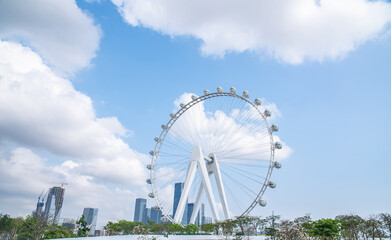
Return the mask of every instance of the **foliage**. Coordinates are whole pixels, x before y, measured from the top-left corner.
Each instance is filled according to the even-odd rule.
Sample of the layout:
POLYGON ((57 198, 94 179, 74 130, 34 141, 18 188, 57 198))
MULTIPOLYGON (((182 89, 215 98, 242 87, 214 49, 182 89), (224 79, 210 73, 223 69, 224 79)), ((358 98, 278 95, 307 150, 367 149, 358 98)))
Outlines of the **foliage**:
POLYGON ((379 220, 379 216, 372 215, 364 223, 366 231, 368 236, 373 239, 378 238, 382 239, 381 238, 385 237, 385 234, 383 230, 383 226, 381 221, 379 220))
POLYGON ((221 227, 222 233, 228 240, 228 236, 229 236, 233 235, 233 231, 237 224, 236 220, 228 219, 227 220, 219 222, 216 223, 221 227))
POLYGON ((85 219, 84 215, 82 215, 82 216, 76 223, 80 225, 79 229, 78 230, 77 236, 81 237, 85 237, 87 236, 89 231, 90 231, 90 226, 89 228, 85 219))
POLYGON ((311 226, 309 231, 311 235, 318 238, 322 240, 335 239, 339 236, 340 230, 340 222, 339 220, 329 219, 320 219, 312 222, 310 226, 311 226))
POLYGON ((210 223, 206 223, 206 224, 201 225, 201 231, 205 233, 212 233, 214 230, 214 224, 210 223))
POLYGON ((27 216, 25 220, 21 222, 20 226, 18 229, 17 233, 18 239, 23 240, 28 240, 32 239, 36 240, 40 239, 44 236, 44 232, 49 228, 49 226, 47 222, 48 219, 37 216, 31 217, 32 216, 27 216))
POLYGON ((350 240, 359 240, 361 235, 362 230, 365 220, 360 217, 361 216, 355 215, 339 215, 334 219, 336 219, 340 221, 341 231, 341 236, 343 239, 350 240))
POLYGON ((184 229, 180 224, 172 223, 167 225, 168 233, 173 234, 183 234, 184 230, 184 229))
POLYGON ((184 229, 184 230, 187 235, 192 235, 196 234, 197 230, 198 232, 198 227, 195 225, 193 224, 189 224, 185 226, 184 229))
POLYGON ((384 228, 386 228, 387 229, 389 233, 389 237, 391 238, 391 214, 385 213, 381 213, 379 216, 383 224, 384 228))
POLYGON ((51 228, 51 229, 46 230, 43 234, 43 238, 46 239, 53 239, 62 238, 66 238, 77 237, 72 233, 67 229, 67 228, 59 226, 53 225, 51 228))

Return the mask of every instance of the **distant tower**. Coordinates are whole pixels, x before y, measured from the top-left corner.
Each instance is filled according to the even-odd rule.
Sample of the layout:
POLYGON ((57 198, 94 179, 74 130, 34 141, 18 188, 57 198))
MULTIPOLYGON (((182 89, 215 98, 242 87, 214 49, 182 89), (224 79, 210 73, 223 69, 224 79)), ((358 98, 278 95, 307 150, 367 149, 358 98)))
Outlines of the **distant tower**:
POLYGON ((53 187, 49 189, 49 190, 45 206, 45 215, 48 217, 53 218, 52 222, 58 224, 59 222, 62 207, 64 199, 65 189, 61 187, 53 187))
POLYGON ((44 194, 44 189, 38 198, 36 209, 37 210, 33 211, 33 214, 31 214, 35 217, 37 216, 41 217, 42 216, 42 212, 44 205, 44 199, 46 195, 46 194, 42 197, 43 192, 44 194))
POLYGON ((143 198, 137 198, 136 201, 135 205, 134 218, 134 222, 141 222, 145 224, 147 223, 147 215, 146 204, 147 200, 143 198))
POLYGON ((90 228, 89 235, 95 235, 96 225, 98 214, 98 209, 96 208, 84 208, 83 213, 85 219, 87 223, 87 225, 90 225, 90 228))
POLYGON ((158 223, 162 223, 161 219, 163 215, 162 216, 162 211, 157 207, 153 207, 149 210, 151 210, 150 221, 160 224, 158 223))
MULTIPOLYGON (((188 203, 187 206, 187 220, 186 224, 190 224, 190 220, 194 209, 194 203, 188 203)), ((204 204, 202 204, 200 209, 198 213, 197 214, 194 224, 199 226, 201 224, 200 221, 200 212, 201 214, 201 219, 202 219, 204 211, 204 204)))
MULTIPOLYGON (((184 183, 175 183, 174 196, 173 213, 173 217, 175 217, 175 215, 180 199, 184 185, 184 183)), ((187 211, 188 213, 187 200, 186 203, 182 221, 181 223, 183 224, 187 224, 187 211)))

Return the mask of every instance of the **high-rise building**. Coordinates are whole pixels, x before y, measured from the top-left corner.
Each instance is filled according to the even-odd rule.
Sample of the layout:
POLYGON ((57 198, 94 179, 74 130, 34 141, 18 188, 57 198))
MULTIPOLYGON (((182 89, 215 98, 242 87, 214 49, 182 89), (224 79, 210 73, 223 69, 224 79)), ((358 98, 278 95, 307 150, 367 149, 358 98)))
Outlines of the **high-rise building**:
POLYGON ((195 224, 199 226, 202 224, 202 219, 204 218, 205 212, 205 206, 202 202, 201 207, 198 214, 197 215, 197 216, 195 220, 195 224))
POLYGON ((83 213, 85 220, 90 227, 89 235, 95 235, 96 225, 98 214, 98 209, 96 208, 84 208, 83 213))
POLYGON ((150 219, 149 220, 156 223, 160 223, 162 222, 161 219, 163 215, 161 210, 157 207, 153 207, 150 209, 151 211, 150 219))
POLYGON ((202 224, 206 224, 214 222, 212 221, 212 217, 203 217, 203 218, 202 224))
POLYGON ((136 200, 134 214, 134 222, 141 222, 145 224, 147 224, 147 213, 146 206, 147 200, 143 198, 137 198, 136 200))
POLYGON ((40 196, 39 196, 36 208, 35 212, 34 210, 32 214, 35 218, 36 216, 41 217, 42 215, 44 204, 44 200, 42 197, 42 201, 40 200, 42 195, 42 192, 40 196))
POLYGON ((49 219, 52 222, 58 224, 59 222, 62 207, 64 199, 65 189, 61 187, 53 187, 49 189, 49 190, 45 206, 45 214, 49 219))
MULTIPOLYGON (((188 203, 187 206, 187 224, 189 224, 191 219, 192 214, 194 209, 194 203, 188 203)), ((197 215, 194 223, 195 225, 199 225, 201 224, 200 221, 200 212, 201 214, 201 220, 204 212, 204 204, 202 204, 197 215)))
POLYGON ((186 224, 189 224, 190 222, 191 216, 193 212, 194 208, 194 203, 188 203, 187 206, 187 219, 186 224))
MULTIPOLYGON (((184 183, 175 183, 174 195, 173 212, 173 216, 175 217, 176 212, 180 199, 184 185, 184 183)), ((186 199, 184 214, 183 212, 182 224, 187 224, 187 205, 187 201, 186 199)))

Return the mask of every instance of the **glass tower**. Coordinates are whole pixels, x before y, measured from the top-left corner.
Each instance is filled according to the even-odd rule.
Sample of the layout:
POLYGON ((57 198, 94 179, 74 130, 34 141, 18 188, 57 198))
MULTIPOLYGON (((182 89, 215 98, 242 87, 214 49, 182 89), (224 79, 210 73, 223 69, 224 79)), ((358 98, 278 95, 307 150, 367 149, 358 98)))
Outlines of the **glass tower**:
POLYGON ((53 187, 49 189, 49 191, 48 196, 46 202, 45 209, 44 214, 45 212, 46 217, 48 217, 51 222, 58 224, 59 222, 62 207, 64 199, 65 189, 61 187, 53 187))
POLYGON ((87 225, 90 225, 90 230, 89 234, 91 235, 95 235, 96 225, 97 217, 98 213, 98 209, 96 208, 84 208, 83 213, 85 219, 87 223, 87 225))
POLYGON ((141 222, 145 224, 147 224, 147 211, 146 206, 147 200, 143 198, 137 198, 136 201, 135 205, 134 218, 134 222, 141 222))
MULTIPOLYGON (((173 217, 175 217, 175 215, 180 199, 184 185, 184 183, 175 183, 174 195, 173 212, 173 217)), ((181 224, 187 224, 187 216, 188 208, 187 199, 186 201, 185 208, 181 224)))

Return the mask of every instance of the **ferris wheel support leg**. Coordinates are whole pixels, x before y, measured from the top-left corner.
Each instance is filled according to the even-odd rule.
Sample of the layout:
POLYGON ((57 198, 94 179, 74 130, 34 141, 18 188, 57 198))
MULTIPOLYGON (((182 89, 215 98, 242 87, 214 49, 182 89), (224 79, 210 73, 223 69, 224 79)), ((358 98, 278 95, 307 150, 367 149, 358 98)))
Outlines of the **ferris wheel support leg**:
POLYGON ((216 220, 214 221, 218 221, 219 219, 216 204, 212 189, 212 188, 209 176, 206 165, 204 159, 200 159, 199 163, 198 161, 198 166, 199 168, 202 181, 202 183, 204 186, 206 193, 211 209, 213 217, 216 220))
MULTIPOLYGON (((189 222, 194 224, 196 218, 201 206, 203 197, 204 197, 204 186, 201 182, 197 196, 194 206, 194 208, 189 222)), ((202 218, 201 214, 200 213, 200 218, 202 218)), ((200 219, 201 221, 203 220, 201 219, 200 219)))
POLYGON ((215 154, 211 154, 208 156, 215 160, 211 163, 210 162, 210 167, 212 171, 214 174, 217 186, 219 193, 220 201, 221 201, 224 214, 224 217, 229 220, 230 216, 227 201, 223 183, 222 180, 221 174, 218 162, 216 157, 215 154))
POLYGON ((190 161, 186 178, 184 186, 177 209, 175 214, 174 219, 175 222, 180 224, 182 221, 183 216, 186 205, 185 207, 185 203, 186 204, 190 189, 194 179, 197 168, 197 161, 193 159, 194 151, 193 152, 190 161))

